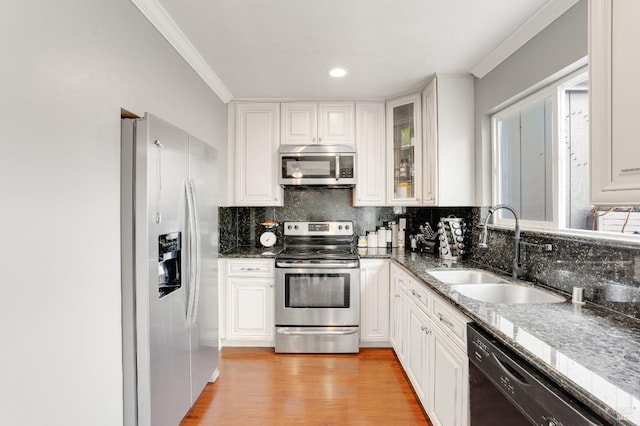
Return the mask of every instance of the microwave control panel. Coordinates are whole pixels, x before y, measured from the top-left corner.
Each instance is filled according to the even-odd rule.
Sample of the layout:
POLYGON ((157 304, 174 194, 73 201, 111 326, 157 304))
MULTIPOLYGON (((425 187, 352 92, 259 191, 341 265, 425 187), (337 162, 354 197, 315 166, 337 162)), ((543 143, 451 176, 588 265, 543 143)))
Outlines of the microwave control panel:
POLYGON ((340 164, 340 178, 354 178, 354 156, 350 155, 346 156, 340 156, 339 160, 340 164))

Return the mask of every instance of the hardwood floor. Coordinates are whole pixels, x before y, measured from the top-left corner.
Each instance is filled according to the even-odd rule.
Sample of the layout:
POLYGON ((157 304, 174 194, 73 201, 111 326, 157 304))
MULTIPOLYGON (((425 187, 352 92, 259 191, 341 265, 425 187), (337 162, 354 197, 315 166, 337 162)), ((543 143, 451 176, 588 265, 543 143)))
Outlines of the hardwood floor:
POLYGON ((207 386, 194 406, 182 422, 181 426, 208 425, 369 425, 431 425, 391 349, 362 349, 358 355, 311 355, 275 354, 272 348, 222 348, 220 364, 220 376, 216 382, 207 386))

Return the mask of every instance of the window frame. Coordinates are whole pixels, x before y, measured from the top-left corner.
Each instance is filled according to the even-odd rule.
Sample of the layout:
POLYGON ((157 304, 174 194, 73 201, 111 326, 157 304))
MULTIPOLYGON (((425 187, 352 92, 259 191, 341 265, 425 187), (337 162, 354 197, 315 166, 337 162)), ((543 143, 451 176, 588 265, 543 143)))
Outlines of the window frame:
MULTIPOLYGON (((559 146, 561 139, 560 135, 566 133, 566 122, 561 116, 566 106, 565 93, 568 88, 589 77, 588 66, 584 66, 559 78, 539 89, 520 98, 507 106, 496 111, 490 116, 491 126, 491 169, 492 205, 500 204, 502 196, 501 177, 501 155, 498 123, 501 119, 549 97, 551 98, 551 120, 552 132, 551 137, 552 165, 551 198, 553 205, 551 221, 520 220, 521 227, 527 229, 562 232, 569 231, 579 231, 596 235, 597 231, 571 229, 566 227, 567 208, 564 201, 568 192, 568 188, 561 184, 560 179, 567 171, 567 161, 566 154, 559 146)), ((515 227, 515 220, 510 213, 503 217, 497 211, 493 218, 493 225, 515 227)))

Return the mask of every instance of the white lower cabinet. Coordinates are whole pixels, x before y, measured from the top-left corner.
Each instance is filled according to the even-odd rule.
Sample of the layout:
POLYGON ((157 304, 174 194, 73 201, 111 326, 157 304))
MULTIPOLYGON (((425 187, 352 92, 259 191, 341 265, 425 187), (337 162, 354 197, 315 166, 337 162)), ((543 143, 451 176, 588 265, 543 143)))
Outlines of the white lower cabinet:
POLYGON ((376 347, 384 346, 389 347, 389 330, 390 326, 389 313, 389 297, 390 293, 389 276, 389 260, 385 259, 362 259, 360 279, 361 293, 360 310, 361 308, 360 340, 361 346, 376 347))
POLYGON ((390 327, 390 340, 397 357, 404 368, 407 369, 405 361, 406 359, 406 344, 408 332, 407 330, 408 318, 408 309, 407 307, 408 299, 406 291, 406 285, 407 275, 405 271, 394 263, 390 264, 390 275, 391 295, 390 306, 391 310, 390 327))
POLYGON ((391 302, 391 339, 392 345, 412 385, 432 423, 439 426, 467 426, 469 422, 469 405, 468 360, 466 353, 466 325, 470 320, 434 292, 414 278, 404 269, 392 263, 390 272, 392 293, 391 302))
POLYGON ((274 260, 248 259, 220 259, 221 287, 225 293, 220 295, 221 320, 225 332, 222 336, 222 346, 274 346, 274 260))
POLYGON ((429 414, 431 422, 435 425, 467 425, 469 421, 468 414, 469 407, 468 400, 469 389, 468 378, 468 356, 456 345, 452 343, 450 338, 438 327, 432 327, 432 356, 430 360, 430 368, 433 384, 433 391, 429 397, 429 414))
POLYGON ((430 357, 433 347, 433 341, 430 322, 427 316, 412 301, 408 301, 407 305, 408 311, 408 332, 407 373, 413 385, 414 389, 425 409, 429 413, 429 405, 430 397, 432 392, 429 380, 431 376, 430 367, 430 357))

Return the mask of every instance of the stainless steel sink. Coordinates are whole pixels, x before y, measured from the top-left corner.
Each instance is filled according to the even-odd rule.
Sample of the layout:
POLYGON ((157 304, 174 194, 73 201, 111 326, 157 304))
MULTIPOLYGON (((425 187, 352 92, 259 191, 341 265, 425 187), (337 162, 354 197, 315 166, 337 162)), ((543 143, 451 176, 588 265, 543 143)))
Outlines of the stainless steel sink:
POLYGON ((441 270, 427 271, 428 274, 441 281, 447 284, 473 284, 496 283, 508 283, 508 281, 498 275, 479 269, 450 269, 446 270, 441 270))
POLYGON ((488 303, 519 304, 552 303, 560 303, 565 302, 565 298, 544 290, 531 287, 514 284, 504 283, 489 283, 487 284, 466 284, 454 285, 450 288, 469 298, 488 303))

